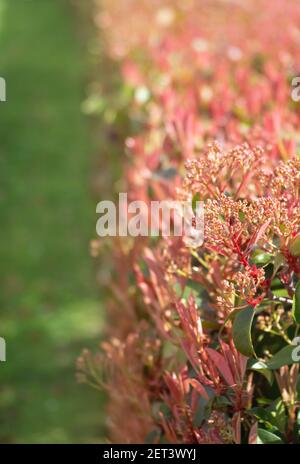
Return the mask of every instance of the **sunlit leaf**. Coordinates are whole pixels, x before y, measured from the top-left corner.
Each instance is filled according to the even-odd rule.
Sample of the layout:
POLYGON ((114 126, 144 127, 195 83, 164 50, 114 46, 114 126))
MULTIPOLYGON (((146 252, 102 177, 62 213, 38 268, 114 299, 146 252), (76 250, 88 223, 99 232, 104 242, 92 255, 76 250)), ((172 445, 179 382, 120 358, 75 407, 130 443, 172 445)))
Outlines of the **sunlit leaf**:
POLYGON ((279 437, 273 433, 263 429, 258 429, 257 436, 258 434, 257 440, 257 444, 281 444, 283 443, 280 437, 279 437))
POLYGON ((245 309, 237 313, 233 323, 233 339, 236 347, 239 352, 246 356, 250 357, 255 356, 251 335, 251 329, 255 311, 253 307, 250 306, 245 309))
POLYGON ((257 249, 259 250, 255 250, 252 256, 252 261, 256 264, 266 265, 267 264, 272 260, 273 256, 272 254, 263 252, 264 251, 257 249))
POLYGON ((268 381, 271 385, 273 381, 273 375, 271 371, 266 364, 262 361, 253 360, 249 360, 249 369, 250 369, 259 373, 265 377, 268 381))

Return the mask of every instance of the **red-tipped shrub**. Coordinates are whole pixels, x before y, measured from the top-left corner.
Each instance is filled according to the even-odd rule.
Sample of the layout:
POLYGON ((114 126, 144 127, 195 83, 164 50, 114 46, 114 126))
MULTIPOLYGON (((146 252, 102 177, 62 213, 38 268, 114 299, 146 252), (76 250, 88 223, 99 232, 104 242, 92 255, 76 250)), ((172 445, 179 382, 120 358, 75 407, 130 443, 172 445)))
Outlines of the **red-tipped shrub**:
POLYGON ((130 156, 125 165, 125 180, 130 200, 178 199, 193 202, 195 198, 205 202, 205 240, 201 247, 191 248, 179 237, 162 237, 154 241, 150 238, 118 238, 113 245, 115 271, 112 281, 114 300, 110 306, 111 340, 104 343, 100 360, 86 353, 80 360, 80 368, 86 379, 106 386, 109 393, 110 438, 115 442, 226 443, 299 442, 299 386, 298 367, 293 340, 298 331, 300 320, 300 254, 299 250, 300 218, 300 175, 299 142, 300 105, 291 99, 291 77, 296 76, 300 55, 300 6, 299 1, 261 0, 238 3, 204 0, 200 2, 108 0, 97 17, 107 41, 108 53, 121 61, 125 86, 133 93, 129 113, 140 131, 128 135, 125 149, 130 156), (103 371, 107 371, 107 378, 103 381, 103 371))

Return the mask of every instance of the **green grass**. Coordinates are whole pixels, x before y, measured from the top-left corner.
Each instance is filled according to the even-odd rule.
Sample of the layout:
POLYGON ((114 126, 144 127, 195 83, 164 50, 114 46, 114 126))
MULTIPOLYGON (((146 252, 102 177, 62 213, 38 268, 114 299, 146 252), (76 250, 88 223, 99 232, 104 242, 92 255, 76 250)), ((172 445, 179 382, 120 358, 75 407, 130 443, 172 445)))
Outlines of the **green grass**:
POLYGON ((0 75, 7 81, 7 103, 0 103, 0 221, 1 229, 0 252, 0 335, 7 340, 7 362, 0 365, 0 442, 43 443, 82 443, 100 441, 103 433, 103 399, 99 393, 77 384, 74 377, 76 357, 83 347, 95 347, 100 337, 101 329, 101 311, 91 261, 88 255, 88 241, 94 235, 95 219, 95 205, 89 191, 92 146, 86 121, 80 111, 84 87, 85 57, 76 32, 76 26, 68 0, 0 0, 0 75))

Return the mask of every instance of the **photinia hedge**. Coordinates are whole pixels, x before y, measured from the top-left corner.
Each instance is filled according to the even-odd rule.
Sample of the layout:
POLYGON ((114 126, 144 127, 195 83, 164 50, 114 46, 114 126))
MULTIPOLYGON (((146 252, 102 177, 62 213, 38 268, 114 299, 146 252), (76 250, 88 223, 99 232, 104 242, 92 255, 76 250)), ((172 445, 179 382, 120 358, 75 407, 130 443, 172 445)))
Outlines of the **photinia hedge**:
MULTIPOLYGON (((165 0, 102 0, 96 15, 109 56, 119 62, 132 130, 126 137, 123 185, 131 200, 142 200, 149 204, 154 200, 204 201, 205 207, 205 234, 203 246, 194 248, 186 245, 182 237, 117 237, 111 240, 111 255, 114 265, 110 286, 112 297, 108 307, 110 326, 107 339, 97 355, 84 351, 78 362, 80 378, 95 386, 105 387, 109 395, 108 417, 111 441, 117 443, 300 443, 300 396, 298 335, 300 320, 300 134, 300 105, 292 95, 292 80, 300 71, 300 4, 298 0, 247 0, 240 2, 213 0, 189 1, 165 0)), ((124 109, 115 102, 114 111, 124 109)))

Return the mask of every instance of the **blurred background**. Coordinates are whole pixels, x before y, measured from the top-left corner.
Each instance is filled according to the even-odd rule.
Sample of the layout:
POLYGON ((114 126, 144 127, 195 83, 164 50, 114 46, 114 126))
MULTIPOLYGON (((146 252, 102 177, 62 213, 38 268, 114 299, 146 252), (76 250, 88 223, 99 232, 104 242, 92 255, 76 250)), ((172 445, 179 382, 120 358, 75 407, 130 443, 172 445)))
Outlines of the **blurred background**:
POLYGON ((101 442, 104 435, 104 395, 75 381, 75 360, 84 347, 94 349, 98 346, 103 326, 103 298, 97 286, 92 260, 89 255, 89 241, 95 234, 95 193, 93 189, 93 172, 97 163, 102 166, 98 154, 101 138, 82 110, 90 66, 91 56, 99 55, 97 50, 89 54, 87 43, 85 14, 78 14, 78 6, 86 8, 90 1, 54 0, 0 0, 0 76, 5 78, 7 85, 7 101, 0 104, 0 205, 1 229, 0 252, 0 336, 5 338, 7 347, 7 361, 0 363, 0 443, 82 443, 101 442))

